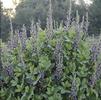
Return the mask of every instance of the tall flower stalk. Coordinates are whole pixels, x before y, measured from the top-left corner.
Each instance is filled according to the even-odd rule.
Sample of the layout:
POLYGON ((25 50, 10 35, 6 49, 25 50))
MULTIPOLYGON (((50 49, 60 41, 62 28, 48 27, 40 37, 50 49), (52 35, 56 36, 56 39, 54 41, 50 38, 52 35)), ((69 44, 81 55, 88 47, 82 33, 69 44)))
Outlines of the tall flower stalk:
POLYGON ((84 20, 83 32, 84 33, 83 38, 84 40, 88 35, 88 31, 89 23, 88 12, 86 12, 85 21, 84 20))
POLYGON ((98 62, 98 58, 101 53, 101 40, 98 44, 96 43, 92 46, 91 50, 90 59, 91 62, 90 63, 94 66, 98 66, 96 67, 95 68, 94 72, 90 79, 90 83, 89 81, 90 85, 90 86, 94 87, 95 83, 96 85, 97 79, 98 81, 101 77, 101 62, 99 65, 98 62))
POLYGON ((54 78, 55 82, 56 82, 60 81, 63 71, 63 60, 62 47, 62 43, 61 39, 57 41, 56 47, 54 52, 55 66, 56 67, 54 73, 54 78))
POLYGON ((87 11, 86 13, 86 17, 85 26, 85 31, 87 35, 88 32, 89 22, 88 13, 87 11))
POLYGON ((81 26, 80 29, 81 27, 81 32, 84 32, 84 23, 85 17, 83 15, 82 20, 82 21, 80 25, 81 26))
POLYGON ((13 49, 13 38, 14 40, 13 35, 13 27, 11 17, 9 18, 10 22, 10 43, 11 47, 10 45, 11 48, 9 49, 13 49))
POLYGON ((90 79, 90 82, 89 83, 91 87, 95 87, 94 86, 96 83, 101 77, 101 63, 99 64, 98 64, 96 68, 94 73, 93 74, 90 79))
POLYGON ((71 95, 70 93, 72 100, 77 100, 77 92, 76 79, 76 75, 74 75, 74 78, 72 82, 71 89, 71 95))
POLYGON ((52 4, 51 0, 49 0, 49 8, 47 20, 47 30, 46 35, 47 39, 51 39, 53 36, 53 25, 52 12, 52 4))
POLYGON ((25 67, 26 66, 23 58, 23 51, 26 47, 27 36, 26 33, 26 29, 25 25, 23 25, 22 30, 22 32, 18 32, 18 39, 20 44, 20 48, 18 49, 18 53, 19 59, 23 67, 25 67))
POLYGON ((26 46, 27 34, 25 25, 23 25, 22 30, 22 47, 25 48, 26 46))
POLYGON ((26 47, 27 34, 25 25, 23 25, 22 30, 21 32, 18 32, 18 36, 19 38, 18 37, 20 44, 21 48, 23 51, 26 47))
POLYGON ((97 60, 99 55, 101 52, 101 41, 97 44, 98 43, 93 44, 92 48, 91 49, 90 61, 93 63, 96 63, 97 60))
POLYGON ((38 36, 38 29, 39 25, 38 22, 36 26, 34 23, 34 21, 32 21, 31 25, 31 29, 30 33, 31 31, 31 36, 34 40, 35 42, 38 36))
POLYGON ((81 33, 80 26, 80 18, 77 10, 76 12, 76 22, 75 23, 76 27, 75 25, 76 34, 74 40, 73 45, 72 45, 74 50, 76 50, 78 46, 81 39, 81 36, 80 31, 81 33))
POLYGON ((71 20, 72 7, 72 1, 70 0, 69 12, 68 10, 67 14, 66 27, 67 32, 70 26, 71 20))
POLYGON ((37 24, 36 26, 34 23, 34 21, 32 21, 31 25, 31 29, 30 33, 31 31, 32 43, 33 53, 38 52, 37 48, 38 36, 38 32, 40 27, 38 23, 37 24))

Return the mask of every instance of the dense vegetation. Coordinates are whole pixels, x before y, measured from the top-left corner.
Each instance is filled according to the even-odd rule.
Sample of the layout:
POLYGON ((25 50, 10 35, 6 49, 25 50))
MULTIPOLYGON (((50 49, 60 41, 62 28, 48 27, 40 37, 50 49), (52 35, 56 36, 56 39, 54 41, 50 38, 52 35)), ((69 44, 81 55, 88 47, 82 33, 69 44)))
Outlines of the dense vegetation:
POLYGON ((101 38, 100 38, 96 41, 93 42, 89 40, 88 33, 89 22, 88 21, 88 11, 85 16, 81 19, 78 13, 78 11, 76 11, 76 18, 72 18, 75 20, 71 20, 72 13, 71 12, 71 6, 70 6, 66 21, 66 24, 62 23, 59 25, 56 23, 53 24, 52 9, 51 0, 49 0, 49 6, 46 25, 46 28, 42 29, 40 24, 39 22, 35 23, 32 19, 29 32, 30 30, 30 35, 29 37, 27 32, 27 28, 24 24, 21 30, 13 30, 13 24, 11 19, 10 18, 10 23, 11 29, 9 41, 5 43, 0 40, 1 43, 0 48, 1 53, 0 70, 0 100, 101 100, 101 38))
POLYGON ((32 23, 31 28, 31 37, 27 38, 25 26, 23 26, 23 32, 17 32, 16 36, 13 36, 16 38, 11 39, 11 40, 8 45, 3 43, 2 42, 1 48, 1 52, 2 66, 0 72, 1 73, 0 80, 0 85, 1 87, 0 92, 0 96, 1 100, 68 100, 101 100, 101 57, 100 51, 101 47, 101 41, 98 42, 90 46, 86 39, 84 37, 84 31, 82 31, 82 23, 74 22, 73 25, 68 27, 68 30, 61 25, 60 26, 59 28, 53 30, 49 23, 49 25, 47 25, 47 31, 40 28, 38 24, 37 25, 37 26, 32 23))

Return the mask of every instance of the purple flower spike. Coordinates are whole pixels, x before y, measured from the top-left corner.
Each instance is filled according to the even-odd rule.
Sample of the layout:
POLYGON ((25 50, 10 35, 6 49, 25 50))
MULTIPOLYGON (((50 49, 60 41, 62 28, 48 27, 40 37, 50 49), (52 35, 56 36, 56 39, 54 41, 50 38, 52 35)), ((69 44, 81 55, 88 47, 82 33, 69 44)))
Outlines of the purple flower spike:
POLYGON ((74 79, 72 83, 71 90, 71 96, 73 100, 77 100, 77 92, 76 79, 75 80, 76 76, 75 74, 74 79))
POLYGON ((91 49, 91 57, 90 58, 91 62, 96 62, 100 53, 100 43, 98 44, 94 44, 91 49))
POLYGON ((89 85, 93 87, 96 83, 98 79, 99 80, 101 77, 101 63, 97 65, 99 66, 96 67, 96 71, 95 72, 91 77, 89 83, 89 85))
POLYGON ((61 78, 63 71, 62 72, 63 68, 63 61, 62 48, 62 44, 59 40, 56 45, 55 52, 54 52, 55 66, 56 67, 54 72, 53 79, 54 80, 56 81, 54 82, 59 82, 59 81, 61 78))
POLYGON ((13 75, 13 68, 10 66, 9 66, 5 68, 4 71, 5 75, 12 77, 13 75))

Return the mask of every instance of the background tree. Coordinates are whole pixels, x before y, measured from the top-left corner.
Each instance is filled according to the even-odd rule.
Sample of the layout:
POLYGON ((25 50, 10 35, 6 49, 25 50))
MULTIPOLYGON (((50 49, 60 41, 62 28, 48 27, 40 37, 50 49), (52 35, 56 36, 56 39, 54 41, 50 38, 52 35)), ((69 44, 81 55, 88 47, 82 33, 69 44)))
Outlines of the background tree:
MULTIPOLYGON (((48 8, 49 0, 21 0, 21 1, 17 7, 16 8, 15 22, 18 26, 22 26, 22 24, 25 24, 26 26, 30 26, 30 23, 32 19, 36 22, 39 20, 41 21, 41 24, 44 28, 46 24, 46 19, 48 12, 48 8)), ((69 8, 70 4, 70 0, 52 0, 53 17, 54 20, 59 23, 62 21, 65 21, 66 20, 67 12, 69 8)), ((84 0, 80 0, 80 5, 76 5, 75 2, 75 0, 71 0, 72 2, 72 14, 73 18, 76 14, 75 15, 76 10, 78 10, 81 17, 82 15, 83 17, 84 12, 87 10, 85 10, 86 6, 85 8, 85 4, 84 0)))
MULTIPOLYGON (((20 0, 20 3, 18 4, 17 0, 13 0, 13 1, 16 6, 16 10, 15 8, 16 12, 15 15, 13 19, 13 28, 16 29, 20 29, 23 24, 24 24, 28 27, 26 28, 29 29, 32 19, 35 21, 33 22, 38 22, 40 20, 42 28, 45 28, 46 24, 46 19, 48 14, 49 0, 20 0)), ((93 4, 89 6, 89 21, 90 21, 89 32, 91 34, 95 33, 98 34, 101 28, 101 17, 100 19, 101 14, 100 11, 101 13, 101 0, 94 0, 94 2, 93 4)), ((70 6, 70 0, 52 0, 53 19, 57 22, 60 23, 62 21, 66 21, 67 14, 70 6)), ((4 10, 2 6, 1 6, 1 10, 0 15, 1 13, 1 19, 2 19, 0 24, 1 30, 1 37, 4 39, 2 40, 7 40, 8 34, 10 30, 9 19, 7 13, 5 16, 4 14, 4 10)), ((77 9, 81 18, 82 18, 83 15, 85 15, 85 13, 88 9, 85 8, 88 8, 88 5, 85 4, 84 0, 79 0, 79 5, 75 4, 75 0, 72 0, 72 18, 76 16, 76 11, 77 9)), ((8 12, 8 11, 9 10, 5 11, 8 12)), ((0 4, 2 5, 2 3, 0 4)))
MULTIPOLYGON (((48 12, 48 6, 49 2, 48 1, 50 0, 22 0, 16 8, 16 11, 15 22, 18 26, 24 24, 27 26, 29 26, 32 19, 34 19, 35 23, 36 22, 39 20, 41 21, 41 25, 44 27, 46 24, 46 20, 48 12)), ((63 20, 67 20, 66 19, 67 12, 69 8, 69 3, 70 5, 69 1, 71 0, 52 0, 53 17, 54 20, 60 23, 62 19, 63 20)), ((76 9, 75 8, 75 4, 74 0, 72 0, 73 9, 76 9)), ((71 10, 73 11, 75 10, 71 10)))
POLYGON ((9 35, 10 28, 9 21, 9 17, 8 16, 4 14, 4 11, 3 6, 1 0, 0 3, 0 7, 1 5, 0 10, 0 38, 4 41, 6 41, 8 39, 9 35))
POLYGON ((93 4, 90 6, 89 11, 89 15, 90 19, 89 17, 90 21, 89 33, 92 34, 98 35, 101 31, 101 0, 93 0, 93 4))

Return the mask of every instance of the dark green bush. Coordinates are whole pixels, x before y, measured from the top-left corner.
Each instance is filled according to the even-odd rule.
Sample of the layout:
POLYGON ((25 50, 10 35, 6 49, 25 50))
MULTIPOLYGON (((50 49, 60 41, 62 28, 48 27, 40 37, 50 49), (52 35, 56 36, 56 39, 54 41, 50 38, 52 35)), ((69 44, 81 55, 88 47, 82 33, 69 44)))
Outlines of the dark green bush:
MULTIPOLYGON (((18 41, 18 43, 16 47, 11 50, 5 44, 1 43, 1 47, 2 51, 1 54, 2 66, 0 70, 1 73, 0 78, 0 100, 101 100, 101 64, 99 64, 100 59, 95 59, 99 57, 95 56, 97 54, 101 55, 96 51, 95 53, 94 50, 90 50, 90 48, 86 40, 85 41, 80 38, 81 37, 76 37, 76 33, 71 29, 67 32, 61 30, 63 29, 57 29, 59 30, 55 31, 52 39, 47 39, 44 31, 41 30, 38 35, 38 38, 34 39, 34 41, 32 37, 28 38, 25 42, 26 45, 23 48, 24 42, 18 41)), ((96 49, 97 47, 93 48, 96 49)))

